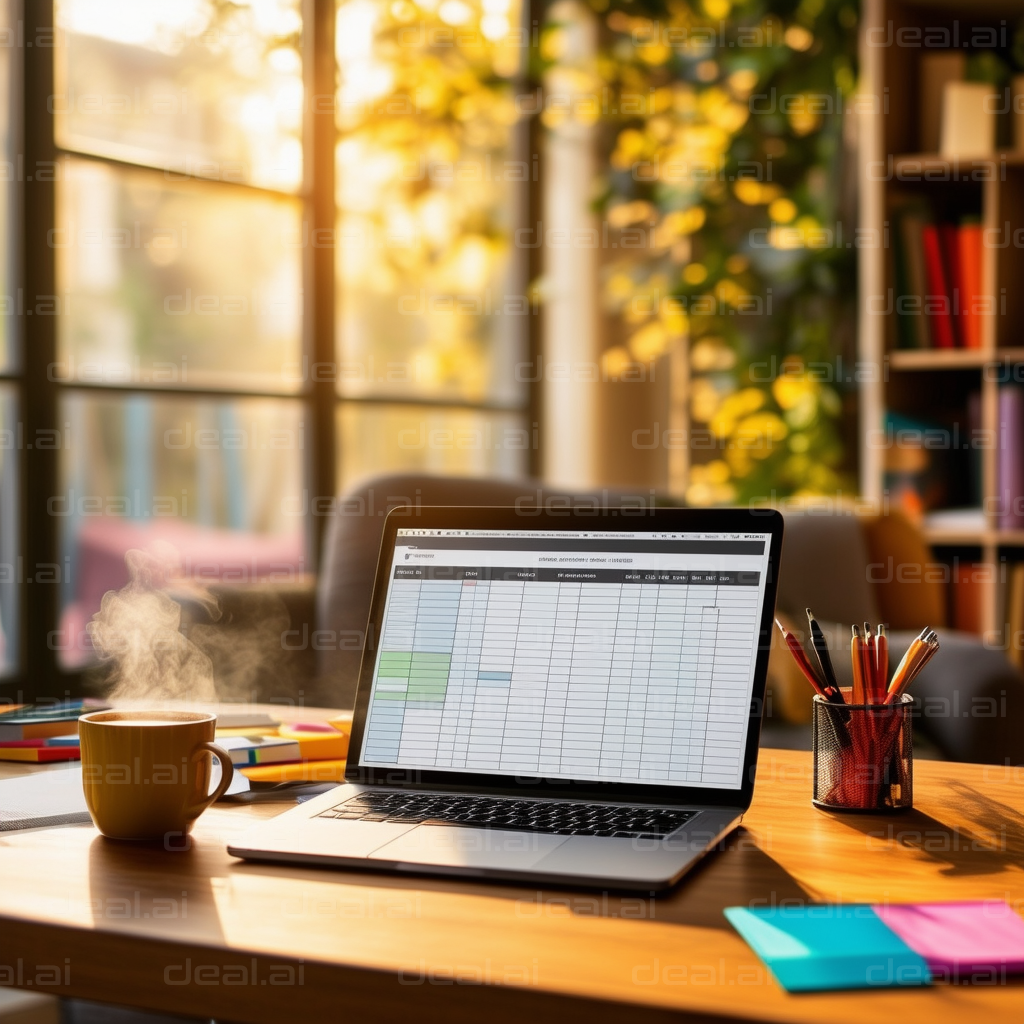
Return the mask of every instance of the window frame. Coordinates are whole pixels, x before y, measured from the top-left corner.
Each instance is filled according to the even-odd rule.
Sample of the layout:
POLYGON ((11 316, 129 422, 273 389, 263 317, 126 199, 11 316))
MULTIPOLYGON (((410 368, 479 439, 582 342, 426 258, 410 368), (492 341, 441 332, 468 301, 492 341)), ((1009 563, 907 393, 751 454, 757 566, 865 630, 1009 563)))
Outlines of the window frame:
MULTIPOLYGON (((56 316, 43 314, 43 304, 57 298, 56 257, 47 235, 56 224, 56 185, 63 157, 81 157, 114 166, 143 167, 90 153, 60 149, 56 144, 54 106, 56 31, 53 0, 12 0, 12 17, 23 31, 12 53, 11 145, 14 167, 23 167, 11 189, 12 268, 8 276, 20 302, 11 323, 16 357, 0 381, 15 386, 25 439, 58 429, 60 393, 136 395, 157 393, 179 398, 229 398, 253 395, 251 391, 183 387, 111 386, 59 382, 52 370, 58 359, 56 316)), ((335 122, 336 70, 334 35, 336 0, 302 0, 304 77, 306 85, 303 186, 296 195, 311 237, 332 239, 332 244, 304 247, 302 351, 309 363, 336 366, 336 285, 335 122)), ((20 584, 18 665, 0 680, 0 701, 82 696, 85 672, 61 667, 56 643, 60 611, 60 519, 42 512, 59 489, 60 451, 35 447, 30 454, 15 449, 19 482, 20 548, 15 570, 20 584), (43 567, 57 582, 34 580, 43 567)), ((294 395, 267 395, 302 403, 310 441, 304 454, 304 481, 309 494, 306 528, 308 565, 319 567, 330 508, 337 493, 337 413, 343 404, 380 404, 387 400, 339 395, 333 374, 315 374, 294 395)), ((536 367, 540 347, 538 310, 532 307, 525 326, 524 358, 536 367)), ((538 384, 530 382, 521 414, 532 431, 541 425, 538 384)), ((532 225, 540 208, 540 182, 531 181, 524 196, 523 227, 532 225)), ((540 149, 540 124, 533 116, 520 125, 529 161, 540 149)), ((475 403, 396 397, 395 404, 425 407, 488 408, 475 403)), ((530 248, 522 258, 525 281, 535 281, 541 272, 542 252, 530 248)), ((524 468, 531 477, 539 475, 542 452, 531 445, 524 468)), ((226 188, 267 192, 257 186, 212 181, 226 188)), ((523 88, 536 87, 524 71, 523 88)))

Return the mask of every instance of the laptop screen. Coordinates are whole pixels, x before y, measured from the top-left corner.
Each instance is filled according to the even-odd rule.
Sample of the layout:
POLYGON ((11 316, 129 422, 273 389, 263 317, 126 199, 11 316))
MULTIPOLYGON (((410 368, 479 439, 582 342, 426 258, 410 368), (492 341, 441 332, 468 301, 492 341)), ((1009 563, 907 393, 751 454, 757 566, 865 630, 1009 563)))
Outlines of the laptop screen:
POLYGON ((452 771, 520 777, 740 789, 770 548, 769 533, 668 533, 593 531, 398 529, 359 762, 368 767, 452 771))

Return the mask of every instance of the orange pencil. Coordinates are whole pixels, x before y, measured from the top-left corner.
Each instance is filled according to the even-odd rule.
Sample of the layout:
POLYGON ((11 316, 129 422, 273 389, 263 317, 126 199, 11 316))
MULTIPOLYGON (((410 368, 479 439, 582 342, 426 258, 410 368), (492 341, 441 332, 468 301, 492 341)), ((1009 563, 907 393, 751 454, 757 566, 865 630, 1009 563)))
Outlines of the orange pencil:
POLYGON ((855 625, 852 628, 851 651, 851 658, 853 674, 853 683, 851 701, 854 705, 867 704, 866 685, 864 674, 863 641, 861 637, 859 627, 855 625))

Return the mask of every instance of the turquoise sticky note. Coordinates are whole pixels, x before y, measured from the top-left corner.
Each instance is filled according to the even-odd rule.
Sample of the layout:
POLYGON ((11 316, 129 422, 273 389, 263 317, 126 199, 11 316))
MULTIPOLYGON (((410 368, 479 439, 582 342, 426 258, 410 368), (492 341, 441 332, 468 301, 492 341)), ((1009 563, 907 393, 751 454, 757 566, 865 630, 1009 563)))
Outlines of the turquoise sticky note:
POLYGON ((931 984, 931 976, 926 961, 886 925, 870 906, 857 904, 837 905, 812 904, 795 907, 754 908, 740 907, 725 908, 725 916, 763 961, 781 985, 789 992, 818 991, 931 984))

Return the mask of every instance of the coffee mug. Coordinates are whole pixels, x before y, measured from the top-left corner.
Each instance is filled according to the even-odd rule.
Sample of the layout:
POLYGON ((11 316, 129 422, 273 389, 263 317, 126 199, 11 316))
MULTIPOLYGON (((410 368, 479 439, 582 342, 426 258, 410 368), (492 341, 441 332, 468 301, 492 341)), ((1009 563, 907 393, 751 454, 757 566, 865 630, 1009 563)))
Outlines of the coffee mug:
POLYGON ((186 835, 197 817, 227 790, 234 774, 229 754, 214 744, 216 716, 208 713, 181 711, 126 711, 108 710, 81 715, 79 722, 83 784, 87 806, 97 828, 105 836, 115 839, 142 840, 162 839, 169 834, 186 835), (213 755, 221 765, 221 779, 216 791, 209 794, 213 755))

